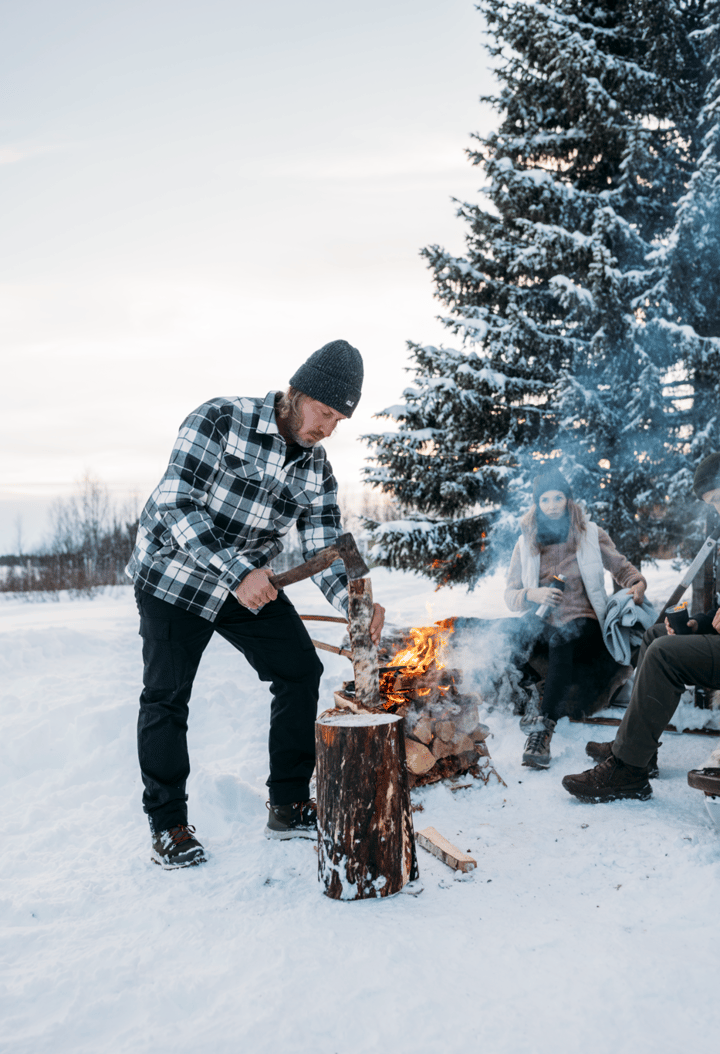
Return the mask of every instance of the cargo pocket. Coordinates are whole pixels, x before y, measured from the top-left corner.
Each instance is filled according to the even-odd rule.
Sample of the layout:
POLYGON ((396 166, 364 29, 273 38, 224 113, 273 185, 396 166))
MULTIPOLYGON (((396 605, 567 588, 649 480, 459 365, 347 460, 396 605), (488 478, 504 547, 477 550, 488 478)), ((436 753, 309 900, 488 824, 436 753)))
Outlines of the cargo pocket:
POLYGON ((144 686, 149 689, 174 691, 178 688, 182 678, 182 672, 178 667, 178 657, 170 639, 170 620, 141 616, 139 632, 143 640, 143 661, 144 665, 143 680, 144 686))

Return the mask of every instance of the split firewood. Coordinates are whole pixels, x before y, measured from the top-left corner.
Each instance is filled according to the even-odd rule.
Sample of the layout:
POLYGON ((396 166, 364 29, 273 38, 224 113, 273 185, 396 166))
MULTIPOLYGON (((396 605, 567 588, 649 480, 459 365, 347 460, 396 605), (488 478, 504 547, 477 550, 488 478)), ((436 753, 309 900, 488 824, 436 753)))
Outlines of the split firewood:
POLYGON ((462 732, 470 734, 477 728, 479 721, 479 715, 477 703, 472 703, 469 705, 464 705, 459 708, 459 713, 454 715, 453 719, 457 729, 462 732))
POLYGON ((476 860, 468 854, 463 852, 438 833, 435 828, 429 827, 416 834, 418 844, 450 867, 463 872, 469 872, 477 867, 476 860))
POLYGON ((406 749, 407 764, 409 771, 416 775, 421 775, 427 772, 435 765, 436 759, 429 749, 421 743, 408 738, 405 743, 406 749))
POLYGON ((410 733, 412 737, 427 746, 431 742, 433 737, 432 720, 427 714, 423 714, 415 724, 410 733))
POLYGON ((430 748, 434 756, 438 759, 444 758, 455 753, 454 747, 449 743, 447 743, 437 737, 435 737, 430 748))
POLYGON ((472 739, 466 735, 462 734, 460 735, 456 735, 450 743, 452 747, 452 753, 460 755, 461 754, 471 752, 474 750, 474 744, 472 739))
POLYGON ((435 721, 434 729, 435 735, 445 743, 449 743, 454 739, 456 732, 454 722, 447 720, 435 721))

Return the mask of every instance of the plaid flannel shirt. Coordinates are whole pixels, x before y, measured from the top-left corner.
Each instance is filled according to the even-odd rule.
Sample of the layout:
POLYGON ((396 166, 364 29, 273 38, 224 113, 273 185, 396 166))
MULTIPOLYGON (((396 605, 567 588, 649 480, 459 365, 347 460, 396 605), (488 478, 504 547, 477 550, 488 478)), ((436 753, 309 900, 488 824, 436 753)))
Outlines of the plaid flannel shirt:
MULTIPOLYGON (((287 446, 277 428, 274 405, 276 393, 271 391, 265 398, 215 398, 188 415, 180 430, 166 471, 141 513, 136 545, 126 571, 138 586, 158 597, 213 621, 227 597, 252 570, 267 566, 283 547, 282 538, 296 522, 304 558, 335 542, 341 531, 336 482, 322 446, 314 446, 285 465, 287 446)), ((312 578, 335 607, 347 615, 347 580, 342 560, 312 578)))

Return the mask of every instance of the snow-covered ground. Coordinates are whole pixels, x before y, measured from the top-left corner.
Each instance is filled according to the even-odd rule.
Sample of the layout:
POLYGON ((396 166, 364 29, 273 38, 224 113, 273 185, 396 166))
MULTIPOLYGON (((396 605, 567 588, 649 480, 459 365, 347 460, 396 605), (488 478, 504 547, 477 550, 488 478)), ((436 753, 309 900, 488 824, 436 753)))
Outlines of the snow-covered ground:
MULTIPOLYGON (((190 818, 212 857, 207 866, 168 873, 151 864, 135 751, 135 725, 140 673, 140 642, 130 589, 117 589, 92 600, 29 603, 11 599, 0 602, 0 781, 2 788, 0 1051, 15 1054, 131 1054, 159 1050, 221 1054, 351 1054, 429 1052, 448 1049, 504 1054, 604 1052, 675 1054, 697 1045, 715 1046, 720 1022, 717 993, 716 902, 720 894, 720 833, 706 815, 701 793, 688 787, 685 773, 703 763, 717 739, 666 734, 652 800, 591 806, 571 798, 560 785, 561 775, 589 768, 585 740, 612 738, 612 729, 561 722, 553 741, 553 765, 544 773, 521 768, 522 735, 515 719, 497 710, 483 718, 490 726, 493 763, 506 782, 453 791, 445 784, 413 792, 416 829, 431 825, 478 860, 477 871, 462 877, 419 849, 423 893, 381 901, 335 902, 321 895, 313 842, 264 839, 268 696, 242 658, 219 639, 212 642, 201 667, 191 708, 190 818)), ((473 594, 447 589, 435 593, 426 581, 406 574, 374 571, 373 590, 397 625, 421 624, 454 614, 503 615, 501 578, 490 578, 473 594)), ((332 690, 351 674, 348 660, 322 652, 325 669, 320 707, 332 706, 332 690)), ((288 590, 303 612, 332 613, 311 583, 288 590)), ((650 569, 651 600, 665 599, 678 575, 650 569)), ((339 643, 343 627, 314 627, 313 635, 339 643)))

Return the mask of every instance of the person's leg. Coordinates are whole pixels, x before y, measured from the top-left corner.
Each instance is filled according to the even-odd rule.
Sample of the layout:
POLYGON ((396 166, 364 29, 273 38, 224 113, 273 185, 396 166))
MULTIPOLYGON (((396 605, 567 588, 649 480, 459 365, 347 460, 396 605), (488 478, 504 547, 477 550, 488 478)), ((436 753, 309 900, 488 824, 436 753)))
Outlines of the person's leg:
POLYGON ((555 723, 566 714, 566 701, 572 682, 575 657, 579 652, 586 653, 591 650, 599 655, 599 649, 604 649, 600 628, 597 620, 586 618, 572 620, 556 628, 549 640, 549 664, 545 682, 542 705, 542 714, 555 723))
POLYGON ((269 682, 272 696, 269 739, 270 774, 267 783, 271 805, 280 806, 306 801, 309 797, 309 783, 315 764, 315 724, 319 686, 323 668, 303 623, 286 595, 281 591, 277 599, 267 604, 256 615, 239 605, 234 597, 226 601, 215 623, 215 630, 243 654, 262 680, 269 682))
POLYGON ((186 783, 190 769, 187 742, 188 705, 194 679, 201 656, 213 632, 213 623, 141 590, 136 593, 140 617, 140 633, 143 639, 144 687, 140 700, 137 734, 139 760, 144 787, 143 806, 153 832, 166 831, 178 825, 187 825, 187 806, 186 783))
POLYGON ((711 687, 720 687, 720 635, 668 635, 652 632, 648 635, 648 644, 644 642, 631 698, 612 747, 614 756, 628 765, 645 768, 657 749, 662 732, 674 713, 686 685, 705 685, 711 687))

